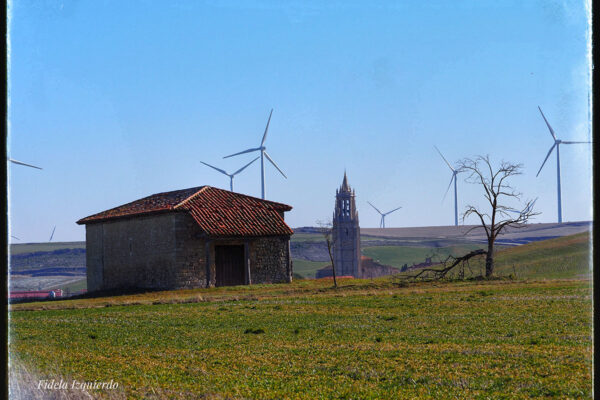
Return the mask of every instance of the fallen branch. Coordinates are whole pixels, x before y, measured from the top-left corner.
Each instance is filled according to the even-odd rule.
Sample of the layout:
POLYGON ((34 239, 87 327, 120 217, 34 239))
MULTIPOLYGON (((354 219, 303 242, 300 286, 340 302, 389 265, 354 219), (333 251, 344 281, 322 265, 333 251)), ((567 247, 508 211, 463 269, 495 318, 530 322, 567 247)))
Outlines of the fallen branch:
POLYGON ((477 256, 486 255, 488 252, 482 249, 478 249, 471 252, 465 255, 460 257, 448 256, 442 263, 443 267, 442 269, 430 268, 424 268, 418 273, 414 275, 403 276, 402 279, 408 280, 410 279, 415 280, 419 279, 426 280, 438 280, 443 278, 453 269, 460 264, 464 265, 465 264, 469 265, 468 262, 470 259, 477 256), (430 272, 432 275, 430 278, 425 275, 430 272))

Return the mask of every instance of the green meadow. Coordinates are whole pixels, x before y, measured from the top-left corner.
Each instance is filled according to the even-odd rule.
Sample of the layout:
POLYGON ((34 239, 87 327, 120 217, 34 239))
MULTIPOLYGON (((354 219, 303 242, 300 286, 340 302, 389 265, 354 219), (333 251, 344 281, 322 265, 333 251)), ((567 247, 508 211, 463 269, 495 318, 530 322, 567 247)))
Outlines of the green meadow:
POLYGON ((431 257, 432 262, 436 262, 443 261, 449 255, 462 255, 476 249, 483 248, 483 245, 475 244, 460 245, 441 247, 421 247, 399 246, 376 246, 363 248, 361 253, 381 264, 387 265, 399 268, 406 264, 409 266, 425 262, 426 258, 431 257))
POLYGON ((301 259, 293 259, 293 269, 294 273, 299 274, 305 278, 315 278, 316 271, 326 266, 332 264, 327 262, 319 262, 309 261, 301 259))
POLYGON ((368 280, 343 279, 336 290, 330 280, 298 280, 290 284, 262 285, 146 293, 131 295, 10 305, 10 349, 13 365, 21 366, 38 379, 76 379, 80 381, 118 381, 119 391, 92 391, 93 396, 112 398, 299 399, 482 398, 592 398, 592 284, 586 273, 589 269, 587 235, 580 235, 503 250, 498 253, 498 273, 505 276, 517 270, 517 278, 407 283, 397 277, 368 280))

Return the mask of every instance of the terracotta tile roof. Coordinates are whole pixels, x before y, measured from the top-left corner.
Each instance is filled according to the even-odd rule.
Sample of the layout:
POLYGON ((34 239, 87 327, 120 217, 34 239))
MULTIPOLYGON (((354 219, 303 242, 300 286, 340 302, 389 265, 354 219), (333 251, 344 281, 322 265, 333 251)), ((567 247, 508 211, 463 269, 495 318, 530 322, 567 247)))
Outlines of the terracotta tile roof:
POLYGON ((284 204, 265 200, 208 186, 202 186, 193 188, 155 194, 87 217, 77 221, 79 225, 121 218, 126 218, 162 212, 188 212, 198 224, 202 230, 210 236, 253 236, 276 235, 291 235, 294 231, 283 221, 283 212, 292 210, 291 206, 284 204))

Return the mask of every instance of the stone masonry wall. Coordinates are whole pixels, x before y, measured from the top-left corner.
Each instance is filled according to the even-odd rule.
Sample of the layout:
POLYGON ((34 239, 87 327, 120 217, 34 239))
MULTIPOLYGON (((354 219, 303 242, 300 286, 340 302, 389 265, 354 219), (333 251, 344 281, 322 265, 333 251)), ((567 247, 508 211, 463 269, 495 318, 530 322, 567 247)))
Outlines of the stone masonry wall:
POLYGON ((103 240, 103 224, 91 224, 86 226, 86 266, 87 286, 87 290, 91 292, 102 289, 103 281, 103 240))
MULTIPOLYGON (((185 212, 175 213, 175 264, 177 267, 174 273, 174 284, 173 288, 198 288, 207 286, 206 277, 206 239, 202 237, 202 232, 191 215, 185 212)), ((210 275, 214 277, 214 272, 210 275)))
POLYGON ((256 238, 251 242, 250 251, 250 260, 251 280, 253 284, 258 283, 276 283, 291 282, 292 278, 292 272, 290 264, 289 241, 289 237, 285 236, 274 236, 272 237, 264 237, 256 238))
POLYGON ((184 212, 177 212, 131 218, 86 225, 86 247, 87 279, 89 291, 124 288, 173 289, 206 287, 215 285, 215 245, 246 245, 250 264, 250 283, 264 283, 291 282, 292 275, 289 248, 289 237, 285 236, 246 238, 206 238, 191 216, 184 212), (207 250, 210 267, 209 275, 210 281, 207 286, 207 250))
MULTIPOLYGON (((174 233, 176 214, 160 214, 156 215, 109 221, 97 224, 90 224, 87 229, 91 232, 96 231, 100 225, 102 231, 101 243, 103 248, 102 265, 102 289, 129 288, 171 288, 175 286, 175 237, 174 233)), ((86 241, 86 248, 95 246, 99 238, 89 238, 94 240, 86 241)), ((91 269, 98 269, 94 264, 91 269)))

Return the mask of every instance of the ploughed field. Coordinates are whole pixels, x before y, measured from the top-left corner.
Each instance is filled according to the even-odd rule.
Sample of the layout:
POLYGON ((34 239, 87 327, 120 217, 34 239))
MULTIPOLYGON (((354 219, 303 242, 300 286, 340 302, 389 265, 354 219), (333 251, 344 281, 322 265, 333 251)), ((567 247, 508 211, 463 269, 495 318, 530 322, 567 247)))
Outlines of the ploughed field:
POLYGON ((117 391, 91 391, 94 396, 146 398, 245 398, 268 399, 295 398, 449 398, 460 397, 523 398, 545 396, 560 398, 591 398, 592 333, 591 284, 590 280, 514 281, 509 280, 403 284, 389 277, 372 280, 342 280, 337 290, 326 280, 298 281, 288 285, 267 285, 152 293, 104 298, 14 305, 11 310, 10 348, 13 364, 26 369, 32 382, 42 379, 119 382, 117 391))

